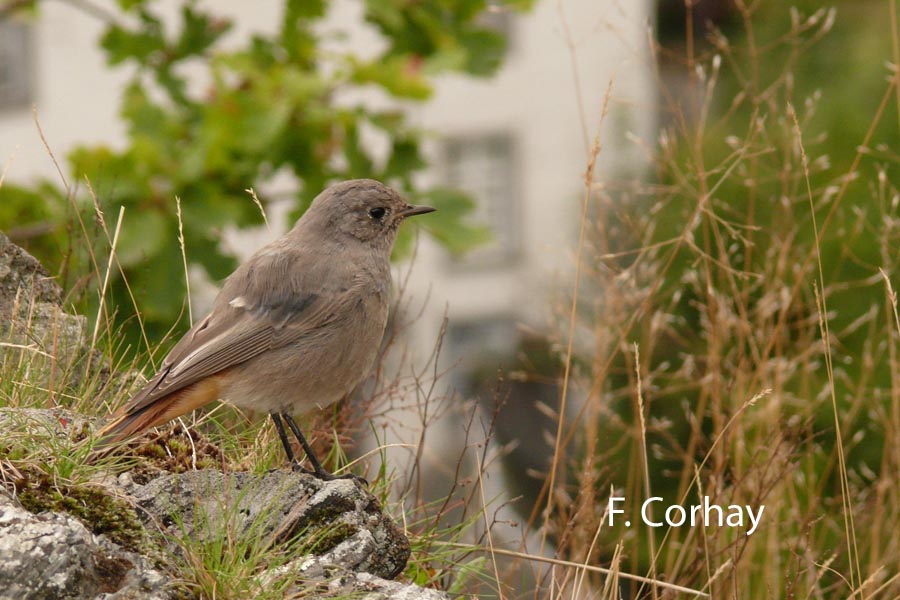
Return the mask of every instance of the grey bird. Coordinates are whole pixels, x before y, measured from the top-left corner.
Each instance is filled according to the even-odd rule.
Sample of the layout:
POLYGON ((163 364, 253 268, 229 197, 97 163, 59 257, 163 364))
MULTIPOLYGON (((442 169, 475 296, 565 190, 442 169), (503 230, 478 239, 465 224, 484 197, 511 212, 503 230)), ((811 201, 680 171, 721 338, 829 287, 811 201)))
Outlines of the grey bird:
POLYGON ((362 179, 337 183, 321 193, 289 232, 259 250, 227 278, 209 314, 190 329, 168 354, 156 375, 100 430, 98 447, 116 443, 221 398, 239 407, 270 413, 290 463, 299 469, 284 427, 285 422, 302 447, 317 477, 328 480, 336 477, 320 464, 293 417, 332 404, 348 394, 367 375, 375 359, 386 326, 391 283, 390 258, 400 224, 409 217, 435 211, 431 207, 409 205, 396 191, 374 180, 362 179))

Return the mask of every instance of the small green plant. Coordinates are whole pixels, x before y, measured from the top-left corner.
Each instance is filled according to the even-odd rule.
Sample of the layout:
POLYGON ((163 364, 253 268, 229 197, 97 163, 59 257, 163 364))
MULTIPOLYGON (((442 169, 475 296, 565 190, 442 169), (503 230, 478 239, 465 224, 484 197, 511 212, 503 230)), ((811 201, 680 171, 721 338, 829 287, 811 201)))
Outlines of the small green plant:
POLYGON ((313 537, 302 531, 292 539, 273 544, 264 531, 272 515, 263 510, 247 525, 241 506, 242 497, 222 498, 221 506, 225 509, 217 512, 215 519, 199 504, 192 513, 194 522, 185 523, 180 511, 174 509, 171 515, 174 526, 164 539, 176 549, 167 561, 185 589, 202 598, 238 599, 243 598, 279 599, 285 597, 286 590, 299 581, 298 567, 290 567, 291 560, 323 550, 322 545, 332 538, 339 528, 324 527, 313 537))
POLYGON ((102 481, 128 469, 131 465, 130 461, 108 459, 94 460, 90 458, 89 428, 85 419, 75 413, 59 409, 53 412, 33 412, 19 407, 15 409, 0 406, 0 421, 4 433, 0 445, 0 484, 17 497, 25 508, 36 513, 47 511, 65 512, 78 517, 96 534, 104 534, 114 541, 133 551, 146 551, 151 547, 147 542, 144 530, 133 508, 125 501, 109 494, 102 481))

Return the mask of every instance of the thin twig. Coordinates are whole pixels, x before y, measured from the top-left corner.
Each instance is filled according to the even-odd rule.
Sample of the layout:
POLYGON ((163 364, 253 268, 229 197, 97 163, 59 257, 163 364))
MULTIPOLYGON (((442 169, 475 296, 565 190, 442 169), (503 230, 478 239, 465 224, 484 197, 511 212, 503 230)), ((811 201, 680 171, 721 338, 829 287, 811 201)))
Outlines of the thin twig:
POLYGON ((545 525, 542 529, 541 544, 541 552, 544 549, 554 502, 556 496, 555 492, 556 476, 560 461, 563 444, 565 417, 571 369, 582 264, 582 258, 585 246, 586 232, 592 185, 597 159, 601 150, 600 138, 604 121, 607 114, 613 83, 610 79, 603 101, 599 123, 584 177, 585 187, 582 203, 578 243, 575 261, 575 270, 573 286, 573 294, 569 314, 569 327, 565 363, 560 400, 560 405, 554 449, 547 486, 547 500, 544 517, 545 525))
MULTIPOLYGON (((644 406, 640 360, 639 346, 635 341, 633 345, 634 357, 634 365, 636 380, 636 389, 640 431, 640 446, 643 469, 645 492, 647 499, 652 495, 646 439, 646 422, 644 414, 644 406)), ((648 528, 648 535, 651 555, 655 558, 650 563, 650 580, 655 582, 657 577, 656 566, 656 560, 657 552, 654 532, 654 528, 648 528)), ((658 600, 658 590, 655 584, 650 588, 654 600, 658 600)))
MULTIPOLYGON (((111 246, 103 281, 99 294, 99 304, 98 308, 90 345, 91 350, 95 349, 98 337, 101 319, 106 308, 106 298, 112 267, 115 259, 118 240, 124 218, 125 206, 120 206, 118 217, 111 244, 111 246)), ((86 372, 90 372, 90 364, 93 351, 88 354, 86 372)))
MULTIPOLYGON (((838 458, 844 521, 848 554, 851 562, 850 575, 851 588, 856 588, 856 581, 862 582, 862 571, 860 566, 850 494, 849 482, 844 452, 842 431, 836 397, 829 324, 825 291, 825 280, 821 257, 820 240, 816 219, 815 208, 809 174, 808 160, 802 140, 802 132, 793 106, 789 103, 788 112, 793 121, 797 141, 800 151, 808 198, 815 243, 815 256, 818 274, 818 284, 814 288, 824 351, 825 362, 832 404, 838 458)), ((852 591, 851 598, 856 595, 856 591, 852 591)))
POLYGON ((492 550, 486 547, 447 541, 433 540, 434 545, 456 548, 466 550, 482 552, 494 552, 499 555, 531 561, 572 568, 585 570, 605 575, 614 575, 624 579, 645 583, 654 583, 659 587, 703 597, 710 597, 707 593, 675 584, 659 581, 653 581, 645 577, 616 571, 606 568, 559 559, 519 552, 496 547, 492 550))
POLYGON ((183 230, 183 223, 180 197, 176 196, 176 214, 178 226, 178 238, 183 264, 186 288, 188 313, 190 326, 193 326, 192 303, 191 297, 190 280, 188 265, 186 257, 185 240, 183 230))
POLYGON ((265 210, 254 189, 252 187, 245 190, 251 197, 254 202, 258 208, 264 221, 267 230, 271 230, 267 217, 266 211, 265 210))

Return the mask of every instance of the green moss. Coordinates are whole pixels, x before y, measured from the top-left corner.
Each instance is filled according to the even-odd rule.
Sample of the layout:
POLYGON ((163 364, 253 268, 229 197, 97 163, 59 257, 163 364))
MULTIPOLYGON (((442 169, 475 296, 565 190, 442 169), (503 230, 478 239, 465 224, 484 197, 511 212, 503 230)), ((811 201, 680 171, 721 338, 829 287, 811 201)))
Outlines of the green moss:
POLYGON ((68 513, 78 518, 95 534, 104 534, 113 541, 130 550, 138 552, 146 551, 147 538, 146 533, 134 509, 124 501, 107 494, 98 488, 91 486, 54 486, 44 473, 32 471, 25 477, 15 483, 17 496, 24 508, 34 513, 47 511, 68 513))
POLYGON ((220 468, 224 458, 222 451, 196 430, 185 431, 182 426, 170 424, 151 436, 132 441, 132 452, 142 459, 142 468, 172 473, 182 473, 193 469, 220 468))
POLYGON ((340 520, 341 516, 354 508, 352 504, 339 497, 334 497, 332 502, 324 503, 309 513, 302 523, 298 523, 299 528, 287 537, 296 541, 303 551, 318 555, 326 553, 339 544, 357 533, 358 528, 340 520))
POLYGON ((144 458, 163 461, 167 459, 167 455, 164 446, 160 444, 153 443, 151 444, 142 444, 135 453, 144 458))
POLYGON ((357 528, 346 523, 332 523, 325 527, 320 529, 315 529, 309 532, 308 539, 304 540, 306 549, 311 553, 316 555, 320 555, 329 551, 345 540, 357 533, 357 528))

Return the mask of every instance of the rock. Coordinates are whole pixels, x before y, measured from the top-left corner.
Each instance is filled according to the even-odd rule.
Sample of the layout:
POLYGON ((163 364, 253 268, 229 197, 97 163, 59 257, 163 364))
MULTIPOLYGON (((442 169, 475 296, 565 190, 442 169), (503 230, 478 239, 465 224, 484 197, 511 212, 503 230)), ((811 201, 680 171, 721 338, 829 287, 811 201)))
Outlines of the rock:
MULTIPOLYGON (((259 538, 263 544, 284 544, 297 535, 304 535, 315 541, 315 555, 301 556, 261 574, 263 584, 293 575, 298 582, 286 589, 285 596, 305 597, 314 588, 318 597, 350 597, 368 600, 449 600, 449 596, 441 592, 389 580, 402 572, 410 553, 409 542, 393 521, 384 515, 376 499, 356 481, 346 479, 324 482, 308 474, 285 470, 263 474, 233 473, 205 470, 160 477, 132 492, 147 521, 160 529, 168 537, 186 537, 209 541, 211 537, 227 531, 236 538, 247 535, 259 538)), ((169 552, 181 551, 173 545, 169 552)))
POLYGON ((0 232, 0 337, 4 345, 0 348, 0 360, 6 365, 16 365, 20 377, 25 378, 34 385, 53 386, 64 378, 72 385, 76 385, 82 374, 82 363, 87 351, 85 344, 87 322, 85 317, 68 314, 61 309, 62 291, 42 265, 23 249, 10 242, 7 236, 0 232))
POLYGON ((21 435, 27 435, 33 438, 38 437, 46 438, 48 442, 62 435, 78 438, 86 437, 91 430, 94 419, 62 408, 45 409, 29 408, 0 408, 0 431, 16 432, 21 435))
MULTIPOLYGON (((167 567, 175 557, 185 558, 185 549, 204 543, 215 548, 216 536, 250 540, 260 548, 288 548, 297 554, 255 575, 263 585, 270 581, 288 585, 286 595, 308 596, 313 589, 317 597, 350 597, 372 600, 448 600, 447 594, 389 580, 402 572, 410 553, 409 541, 364 486, 349 478, 326 482, 307 474, 284 469, 261 474, 199 470, 157 475, 159 468, 142 465, 143 470, 99 477, 88 485, 92 496, 85 501, 96 510, 78 513, 85 521, 65 513, 46 510, 34 515, 0 485, 0 599, 60 598, 110 600, 168 598, 176 571, 167 567), (128 543, 126 548, 95 532, 107 531, 83 514, 106 514, 104 488, 117 497, 111 509, 125 501, 142 543, 128 543), (148 539, 167 547, 148 550, 161 564, 135 552, 147 552, 148 539), (155 473, 148 482, 147 472, 155 473)), ((0 408, 0 430, 10 445, 27 435, 29 442, 57 446, 64 435, 73 448, 89 435, 95 420, 64 409, 20 409, 0 408)), ((44 489, 33 473, 3 459, 4 447, 0 442, 0 482, 26 493, 44 489)), ((77 494, 80 488, 62 488, 64 494, 77 494)), ((45 498, 45 505, 57 506, 45 498)), ((113 522, 125 522, 120 515, 113 522)))
POLYGON ((101 536, 94 536, 79 520, 64 514, 47 512, 36 515, 27 511, 1 487, 0 490, 0 600, 44 600, 53 598, 111 600, 127 599, 158 600, 170 598, 165 587, 170 584, 170 579, 152 566, 148 560, 137 554, 126 551, 101 536))
POLYGON ((337 566, 349 571, 367 573, 385 578, 395 578, 404 568, 410 552, 409 542, 393 521, 384 515, 376 499, 353 480, 342 479, 326 482, 304 473, 287 470, 258 474, 204 470, 161 476, 134 492, 134 497, 145 518, 169 536, 192 536, 202 541, 226 531, 235 536, 250 535, 260 538, 266 547, 285 543, 303 534, 314 540, 319 564, 337 566))
MULTIPOLYGON (((281 569, 299 569, 305 578, 324 581, 317 589, 317 597, 326 598, 353 598, 357 600, 449 600, 450 596, 444 592, 422 588, 415 585, 386 580, 367 573, 354 573, 332 566, 323 565, 319 558, 302 559, 302 564, 298 565, 291 563, 281 569)), ((286 597, 303 597, 305 590, 300 585, 287 588, 286 597)))
POLYGON ((0 317, 7 319, 13 314, 17 295, 21 296, 25 304, 31 301, 44 304, 60 305, 62 298, 62 290, 53 280, 40 262, 23 249, 12 243, 6 235, 0 232, 0 317))

